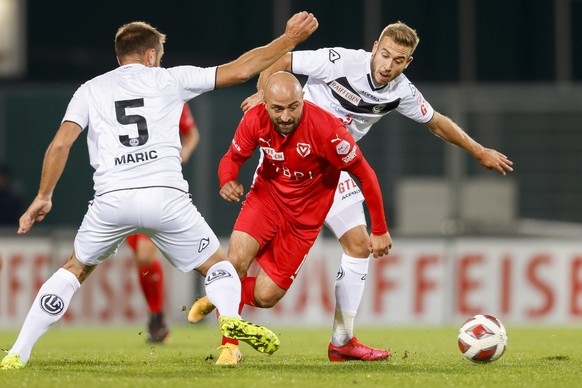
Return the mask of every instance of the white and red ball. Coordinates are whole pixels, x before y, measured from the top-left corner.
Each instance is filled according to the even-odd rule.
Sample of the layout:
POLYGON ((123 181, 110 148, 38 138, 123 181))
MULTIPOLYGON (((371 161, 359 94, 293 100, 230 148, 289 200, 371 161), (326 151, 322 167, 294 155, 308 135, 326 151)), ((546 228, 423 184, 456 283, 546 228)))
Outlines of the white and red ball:
POLYGON ((483 315, 479 314, 466 320, 459 330, 458 339, 458 345, 460 350, 464 357, 474 362, 481 363, 491 362, 500 358, 505 352, 507 345, 507 335, 505 327, 498 319, 491 315, 483 315))

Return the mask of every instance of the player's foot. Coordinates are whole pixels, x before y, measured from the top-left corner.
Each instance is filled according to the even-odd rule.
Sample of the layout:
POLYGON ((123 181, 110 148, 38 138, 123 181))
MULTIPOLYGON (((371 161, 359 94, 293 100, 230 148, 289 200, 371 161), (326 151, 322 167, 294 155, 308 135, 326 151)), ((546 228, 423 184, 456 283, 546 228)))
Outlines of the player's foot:
POLYGON ((210 301, 206 295, 194 302, 188 314, 188 321, 191 323, 195 323, 201 320, 215 309, 215 307, 210 301))
POLYGON ((147 343, 161 343, 166 339, 169 334, 169 330, 164 319, 164 315, 161 311, 160 313, 151 314, 150 319, 148 325, 148 330, 147 343))
POLYGON ((389 351, 371 348, 359 342, 356 337, 352 337, 344 346, 336 346, 330 343, 328 347, 328 354, 329 360, 333 362, 355 360, 371 361, 376 360, 380 360, 388 358, 390 355, 389 351))
POLYGON ((217 348, 220 350, 220 354, 216 362, 216 365, 237 365, 241 363, 242 359, 242 354, 240 350, 238 345, 227 343, 217 348))
POLYGON ((239 318, 221 316, 219 319, 219 326, 222 333, 225 337, 245 342, 251 346, 256 350, 263 353, 271 354, 278 350, 280 343, 278 337, 272 331, 265 327, 259 326, 243 320, 239 318))
POLYGON ((25 367, 26 366, 26 362, 24 362, 21 358, 19 354, 13 353, 14 354, 9 354, 4 357, 0 363, 0 370, 10 370, 21 369, 25 367))

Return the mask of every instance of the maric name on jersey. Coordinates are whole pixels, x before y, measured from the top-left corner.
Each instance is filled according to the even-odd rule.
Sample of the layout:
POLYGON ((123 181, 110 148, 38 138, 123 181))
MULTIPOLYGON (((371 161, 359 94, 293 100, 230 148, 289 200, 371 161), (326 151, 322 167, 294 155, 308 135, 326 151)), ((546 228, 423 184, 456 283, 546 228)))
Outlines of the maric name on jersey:
POLYGON ((343 158, 342 157, 342 161, 345 163, 348 163, 356 157, 357 146, 355 144, 352 149, 348 155, 343 158))
POLYGON ((120 156, 122 157, 115 157, 115 166, 129 163, 136 163, 158 158, 157 151, 155 150, 149 150, 151 151, 139 152, 130 153, 120 156))

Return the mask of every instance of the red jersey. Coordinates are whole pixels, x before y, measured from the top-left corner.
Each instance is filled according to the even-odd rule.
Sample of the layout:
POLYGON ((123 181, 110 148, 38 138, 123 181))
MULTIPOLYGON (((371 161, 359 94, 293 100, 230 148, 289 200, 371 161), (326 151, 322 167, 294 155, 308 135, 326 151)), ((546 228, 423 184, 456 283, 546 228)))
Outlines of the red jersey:
POLYGON ((297 225, 308 227, 321 226, 333 201, 341 170, 351 172, 360 182, 372 218, 372 231, 376 236, 387 232, 382 199, 376 175, 363 156, 355 141, 340 120, 308 101, 304 101, 303 113, 298 126, 295 131, 287 135, 280 134, 275 128, 263 103, 246 112, 237 129, 228 151, 221 161, 219 168, 219 177, 221 188, 227 181, 236 180, 241 166, 253 153, 257 146, 261 148, 264 154, 263 162, 257 171, 257 176, 250 190, 257 196, 268 195, 273 199, 286 219, 297 225))
POLYGON ((185 103, 183 107, 183 110, 180 118, 179 127, 179 131, 180 135, 183 135, 189 132, 191 128, 195 126, 195 121, 192 114, 190 109, 187 103, 185 103))

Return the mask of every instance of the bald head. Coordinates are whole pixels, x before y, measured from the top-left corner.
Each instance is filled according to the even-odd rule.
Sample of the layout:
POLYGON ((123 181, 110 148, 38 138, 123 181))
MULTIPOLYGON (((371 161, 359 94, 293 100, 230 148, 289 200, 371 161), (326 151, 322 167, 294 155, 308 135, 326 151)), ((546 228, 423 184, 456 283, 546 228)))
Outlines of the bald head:
POLYGON ((284 135, 286 135, 294 131, 299 124, 302 115, 303 105, 303 93, 301 83, 293 74, 284 71, 272 74, 266 82, 264 90, 264 95, 265 105, 271 119, 277 131, 284 135))

